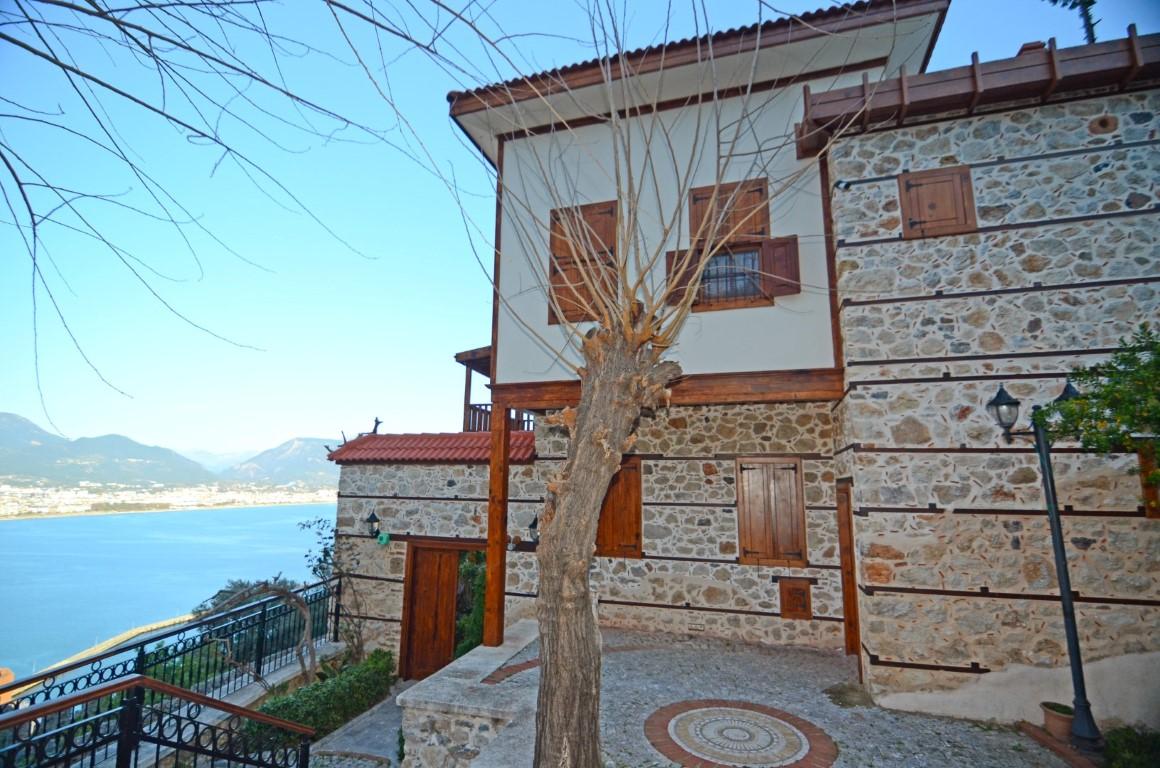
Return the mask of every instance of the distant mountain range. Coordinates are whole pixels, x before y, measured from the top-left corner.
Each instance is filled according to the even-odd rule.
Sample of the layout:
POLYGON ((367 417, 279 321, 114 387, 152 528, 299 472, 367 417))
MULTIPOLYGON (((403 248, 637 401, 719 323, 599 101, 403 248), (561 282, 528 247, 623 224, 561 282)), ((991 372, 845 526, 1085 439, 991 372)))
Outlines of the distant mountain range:
POLYGON ((338 468, 326 460, 325 440, 320 438, 296 438, 216 473, 201 464, 170 449, 144 445, 118 434, 70 440, 47 432, 31 421, 15 414, 0 412, 0 481, 21 484, 31 483, 67 486, 85 481, 140 486, 146 485, 187 486, 218 482, 269 485, 297 484, 312 487, 337 485, 338 468))
POLYGON ((338 467, 326 459, 327 453, 324 443, 338 444, 338 441, 315 438, 294 438, 274 448, 262 452, 224 471, 221 475, 226 479, 249 483, 265 483, 279 485, 290 483, 300 483, 311 486, 328 485, 337 485, 338 467))

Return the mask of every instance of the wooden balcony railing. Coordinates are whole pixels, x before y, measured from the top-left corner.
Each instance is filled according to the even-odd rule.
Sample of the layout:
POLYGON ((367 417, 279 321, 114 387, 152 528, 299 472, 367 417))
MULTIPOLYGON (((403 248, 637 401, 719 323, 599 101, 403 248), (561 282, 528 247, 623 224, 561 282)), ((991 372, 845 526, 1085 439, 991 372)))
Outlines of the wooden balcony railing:
MULTIPOLYGON (((491 404, 466 404, 464 413, 463 432, 482 432, 489 431, 491 426, 491 404)), ((531 412, 513 409, 510 426, 511 431, 531 431, 534 427, 534 417, 531 412)))

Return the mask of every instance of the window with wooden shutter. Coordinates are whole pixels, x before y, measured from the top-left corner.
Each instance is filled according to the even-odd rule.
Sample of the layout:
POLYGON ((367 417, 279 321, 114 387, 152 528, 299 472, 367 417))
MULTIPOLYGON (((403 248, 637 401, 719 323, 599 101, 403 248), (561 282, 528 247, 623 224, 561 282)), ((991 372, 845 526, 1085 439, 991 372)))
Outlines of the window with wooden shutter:
POLYGON ((737 464, 738 521, 740 561, 744 564, 794 566, 804 566, 807 561, 804 509, 800 459, 738 459, 737 464))
POLYGON ((719 243, 766 238, 770 233, 770 225, 767 184, 766 178, 695 188, 690 191, 690 236, 693 243, 715 242, 719 243))
POLYGON ((692 307, 694 311, 700 311, 771 305, 776 297, 800 293, 800 277, 796 237, 771 238, 767 185, 765 178, 693 189, 690 193, 690 251, 676 251, 665 254, 668 279, 674 287, 667 300, 672 304, 680 303, 686 295, 702 253, 716 249, 705 265, 692 307))
MULTIPOLYGON (((724 247, 710 258, 703 271, 692 307, 694 311, 703 311, 772 305, 776 297, 797 294, 801 291, 797 236, 735 243, 724 247)), ((684 263, 682 251, 675 251, 666 253, 666 265, 670 280, 676 281, 668 300, 673 305, 683 300, 691 282, 694 264, 684 263)))
POLYGON ((641 521, 642 515, 640 457, 627 457, 623 462, 621 468, 613 478, 603 502, 598 525, 595 554, 599 556, 630 558, 640 558, 642 554, 642 542, 641 521))
POLYGON ((901 202, 903 238, 910 239, 966 233, 977 230, 976 215, 970 169, 967 165, 902 174, 898 177, 899 193, 901 202))
POLYGON ((562 322, 556 311, 557 306, 564 321, 573 322, 597 320, 595 296, 599 293, 610 295, 616 291, 616 235, 617 202, 611 201, 552 210, 550 214, 549 261, 549 287, 554 302, 549 303, 549 325, 562 322))

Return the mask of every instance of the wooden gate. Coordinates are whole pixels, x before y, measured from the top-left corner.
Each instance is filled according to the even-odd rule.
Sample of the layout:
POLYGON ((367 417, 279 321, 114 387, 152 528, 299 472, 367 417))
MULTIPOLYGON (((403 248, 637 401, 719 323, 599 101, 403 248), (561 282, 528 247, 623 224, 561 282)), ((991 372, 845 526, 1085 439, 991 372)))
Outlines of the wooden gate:
POLYGON ((400 653, 399 674, 402 679, 422 679, 444 667, 453 660, 455 645, 456 604, 460 552, 471 548, 456 543, 412 541, 408 546, 404 592, 404 605, 400 653))

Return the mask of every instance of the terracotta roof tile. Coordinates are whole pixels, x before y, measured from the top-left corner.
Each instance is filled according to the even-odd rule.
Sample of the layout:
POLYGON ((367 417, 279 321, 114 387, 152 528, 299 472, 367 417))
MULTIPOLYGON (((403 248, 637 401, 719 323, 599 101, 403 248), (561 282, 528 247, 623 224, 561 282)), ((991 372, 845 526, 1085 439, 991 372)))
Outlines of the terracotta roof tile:
MULTIPOLYGON (((490 432, 461 432, 455 433, 388 434, 366 434, 349 441, 328 455, 330 460, 340 464, 439 463, 472 464, 489 462, 490 432)), ((514 463, 527 463, 535 458, 534 432, 512 431, 510 439, 510 461, 514 463)))
MULTIPOLYGON (((640 48, 626 52, 620 57, 631 61, 662 52, 669 54, 681 49, 707 46, 710 42, 714 44, 759 33, 765 35, 790 29, 794 27, 810 26, 853 16, 886 7, 895 7, 900 4, 920 2, 918 0, 871 0, 861 0, 857 2, 838 4, 796 14, 788 14, 777 18, 703 35, 640 48)), ((451 103, 471 97, 479 97, 490 92, 500 92, 522 86, 532 81, 551 80, 562 80, 575 72, 607 66, 608 57, 592 59, 467 90, 449 92, 446 99, 451 103)))

